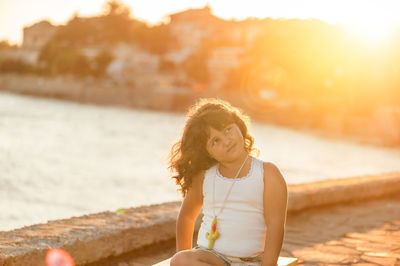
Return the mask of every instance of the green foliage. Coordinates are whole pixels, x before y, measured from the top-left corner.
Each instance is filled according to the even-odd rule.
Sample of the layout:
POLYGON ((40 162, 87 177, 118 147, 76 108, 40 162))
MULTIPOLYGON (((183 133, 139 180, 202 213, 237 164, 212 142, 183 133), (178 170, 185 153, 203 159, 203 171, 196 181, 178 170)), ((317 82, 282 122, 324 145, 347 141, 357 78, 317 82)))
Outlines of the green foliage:
POLYGON ((130 16, 131 11, 129 7, 124 4, 123 2, 115 0, 110 0, 103 5, 104 14, 107 16, 120 16, 129 18, 130 16))
POLYGON ((81 53, 79 47, 70 46, 57 42, 49 42, 41 51, 39 57, 39 61, 46 73, 54 75, 61 74, 71 74, 77 76, 92 76, 101 77, 105 76, 107 67, 113 58, 108 50, 104 50, 91 60, 81 53))
POLYGON ((98 77, 107 75, 106 74, 106 71, 107 67, 111 62, 113 58, 109 51, 107 50, 103 50, 101 53, 96 56, 92 62, 92 71, 93 75, 98 77))
POLYGON ((115 213, 120 214, 120 215, 125 214, 125 209, 121 208, 120 208, 116 210, 115 213))
POLYGON ((89 61, 84 55, 79 52, 78 48, 71 46, 64 46, 57 43, 48 43, 41 51, 39 57, 39 61, 43 66, 47 73, 52 74, 71 74, 79 76, 87 76, 92 72, 89 61))
POLYGON ((140 30, 136 30, 136 41, 140 44, 141 48, 150 52, 156 54, 160 55, 165 53, 169 50, 173 48, 178 48, 178 42, 176 38, 170 33, 168 25, 163 25, 156 26, 143 28, 140 30))
POLYGON ((80 18, 78 17, 74 17, 64 26, 59 29, 54 36, 49 42, 52 43, 62 44, 64 46, 75 46, 75 47, 84 45, 94 43, 98 40, 98 36, 95 34, 96 30, 96 24, 89 20, 80 18))
POLYGON ((28 73, 36 73, 37 69, 33 66, 20 60, 10 59, 4 59, 0 61, 0 73, 5 73, 9 72, 25 74, 28 73))
POLYGON ((101 16, 93 17, 80 17, 76 15, 63 27, 58 30, 50 42, 57 42, 72 46, 93 45, 104 44, 108 45, 120 42, 131 42, 135 40, 135 32, 139 31, 139 32, 146 28, 145 23, 136 20, 130 19, 130 8, 117 1, 110 1, 105 4, 105 12, 101 16))
POLYGON ((196 52, 187 58, 182 64, 183 71, 186 73, 187 77, 188 77, 192 80, 203 84, 207 84, 210 80, 210 76, 208 71, 207 60, 209 56, 209 48, 204 46, 199 48, 196 52))
MULTIPOLYGON (((233 92, 243 88, 244 84, 258 89, 273 88, 280 95, 291 97, 301 97, 316 98, 331 97, 354 104, 358 101, 373 102, 379 98, 388 102, 398 98, 400 55, 399 49, 400 35, 393 42, 374 54, 366 48, 356 42, 338 26, 315 20, 285 19, 266 19, 264 20, 226 23, 221 27, 205 21, 206 30, 214 33, 203 40, 198 50, 183 62, 181 66, 174 66, 171 62, 161 61, 160 70, 164 71, 182 69, 191 81, 206 84, 210 82, 207 63, 210 52, 214 48, 223 46, 246 47, 247 51, 240 60, 243 65, 227 74, 227 81, 223 89, 233 92), (261 33, 252 44, 247 43, 248 38, 261 33), (381 93, 380 87, 385 87, 385 93, 381 93), (243 36, 237 38, 238 34, 243 36)), ((177 40, 172 36, 169 25, 164 24, 150 27, 143 22, 132 18, 130 8, 121 2, 113 0, 104 4, 104 12, 98 17, 82 18, 75 15, 63 28, 62 26, 40 53, 40 63, 51 73, 71 73, 75 75, 84 75, 103 76, 108 65, 112 59, 110 53, 104 52, 90 60, 80 53, 82 47, 95 47, 106 50, 118 43, 134 44, 153 54, 162 55, 170 50, 180 48, 177 40)), ((6 43, 0 41, 0 47, 7 47, 6 43)))
POLYGON ((143 49, 156 54, 160 54, 164 53, 177 42, 169 33, 167 27, 162 25, 153 27, 148 27, 145 23, 130 18, 130 8, 118 1, 108 1, 104 6, 104 13, 100 16, 96 17, 82 18, 76 15, 64 26, 59 29, 52 38, 42 49, 40 53, 39 60, 41 64, 48 73, 53 74, 71 74, 81 76, 92 75, 97 77, 105 75, 107 66, 112 60, 111 54, 105 50, 98 55, 91 61, 80 52, 81 48, 89 46, 98 47, 111 47, 115 44, 123 42, 126 43, 139 44, 143 49))
POLYGON ((83 18, 76 15, 64 26, 60 28, 49 42, 59 45, 78 47, 90 45, 99 45, 110 46, 114 44, 122 42, 127 43, 138 44, 144 49, 152 53, 158 54, 162 54, 173 47, 177 47, 177 40, 169 33, 169 27, 165 25, 161 25, 150 27, 143 22, 130 17, 131 12, 129 7, 118 1, 113 0, 108 2, 104 6, 104 11, 102 15, 95 17, 91 17, 83 18))
POLYGON ((3 40, 1 41, 0 42, 0 50, 7 49, 15 49, 18 47, 15 45, 11 45, 8 40, 3 40))

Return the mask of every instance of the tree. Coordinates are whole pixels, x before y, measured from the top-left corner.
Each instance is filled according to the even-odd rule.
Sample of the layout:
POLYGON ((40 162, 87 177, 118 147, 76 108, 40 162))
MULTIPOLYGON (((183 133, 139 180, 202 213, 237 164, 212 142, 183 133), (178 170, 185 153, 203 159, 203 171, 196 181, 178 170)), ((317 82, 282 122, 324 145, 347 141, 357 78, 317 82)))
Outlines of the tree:
POLYGON ((18 47, 15 45, 11 45, 8 40, 1 40, 0 43, 0 50, 5 49, 15 49, 18 47))
POLYGON ((10 59, 3 59, 1 60, 0 61, 0 73, 12 72, 17 73, 27 74, 28 73, 34 73, 38 70, 35 67, 25 62, 20 60, 10 59))
POLYGON ((42 65, 47 73, 52 74, 73 74, 79 76, 86 76, 91 74, 91 70, 89 61, 76 47, 70 46, 63 46, 56 42, 54 43, 48 43, 41 51, 39 57, 39 61, 42 65))
POLYGON ((204 46, 202 46, 194 53, 185 60, 182 64, 183 69, 188 77, 193 80, 200 83, 204 84, 208 83, 210 78, 208 70, 207 61, 209 54, 209 49, 208 49, 204 46))
POLYGON ((131 11, 129 7, 121 2, 116 0, 110 0, 103 5, 104 14, 107 16, 120 16, 129 18, 131 13, 131 11))
POLYGON ((170 33, 170 29, 167 25, 164 24, 151 27, 147 27, 135 30, 135 41, 137 41, 142 48, 152 53, 160 55, 165 53, 171 49, 178 46, 178 42, 176 38, 170 33))
POLYGON ((102 52, 95 57, 92 63, 92 73, 95 74, 93 75, 98 77, 101 76, 105 76, 107 67, 111 62, 113 58, 112 56, 108 50, 103 50, 102 52))

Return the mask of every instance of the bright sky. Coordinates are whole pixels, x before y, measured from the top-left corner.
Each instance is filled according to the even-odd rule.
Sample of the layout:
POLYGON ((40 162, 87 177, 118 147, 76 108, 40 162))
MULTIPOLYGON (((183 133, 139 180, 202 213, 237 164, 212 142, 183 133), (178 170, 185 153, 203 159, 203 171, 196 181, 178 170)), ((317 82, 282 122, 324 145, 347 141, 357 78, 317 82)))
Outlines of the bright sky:
MULTIPOLYGON (((247 17, 296 18, 315 18, 323 20, 329 23, 344 23, 355 32, 368 38, 382 38, 391 32, 399 24, 400 18, 396 13, 400 8, 400 1, 396 0, 268 0, 235 0, 171 0, 167 1, 155 0, 123 0, 125 4, 131 7, 133 17, 152 23, 157 23, 165 19, 166 15, 190 8, 202 8, 208 3, 216 16, 228 19, 234 18, 243 19, 247 17)), ((0 0, 0 40, 7 39, 12 43, 20 43, 22 39, 22 30, 24 26, 30 25, 43 19, 48 19, 54 24, 63 24, 76 12, 83 16, 99 14, 103 5, 106 0, 11 0, 0 0)))

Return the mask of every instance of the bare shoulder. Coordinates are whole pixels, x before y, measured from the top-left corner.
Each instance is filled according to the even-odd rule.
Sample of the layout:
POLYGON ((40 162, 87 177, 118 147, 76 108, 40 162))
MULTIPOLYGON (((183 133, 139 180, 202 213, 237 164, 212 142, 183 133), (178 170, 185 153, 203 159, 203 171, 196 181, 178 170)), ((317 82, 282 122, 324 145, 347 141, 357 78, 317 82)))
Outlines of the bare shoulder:
POLYGON ((263 162, 264 176, 264 184, 269 184, 270 186, 279 187, 286 187, 286 182, 281 172, 277 166, 274 163, 270 162, 263 162))
POLYGON ((263 161, 263 164, 264 170, 279 170, 277 166, 275 164, 271 162, 267 162, 263 161))

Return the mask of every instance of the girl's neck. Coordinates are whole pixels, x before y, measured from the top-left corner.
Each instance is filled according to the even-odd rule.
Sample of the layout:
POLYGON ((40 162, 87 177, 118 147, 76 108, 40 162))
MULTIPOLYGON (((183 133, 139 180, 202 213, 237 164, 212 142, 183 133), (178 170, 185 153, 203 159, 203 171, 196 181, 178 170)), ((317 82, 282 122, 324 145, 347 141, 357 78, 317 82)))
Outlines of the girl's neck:
MULTIPOLYGON (((245 164, 244 164, 242 169, 240 172, 245 173, 249 170, 248 169, 247 165, 249 164, 250 160, 250 155, 244 150, 243 152, 236 160, 228 162, 219 162, 219 171, 223 176, 231 178, 234 178, 237 173, 237 172, 245 160, 246 160, 245 164)), ((241 177, 240 173, 239 173, 238 178, 241 177)))

